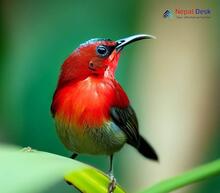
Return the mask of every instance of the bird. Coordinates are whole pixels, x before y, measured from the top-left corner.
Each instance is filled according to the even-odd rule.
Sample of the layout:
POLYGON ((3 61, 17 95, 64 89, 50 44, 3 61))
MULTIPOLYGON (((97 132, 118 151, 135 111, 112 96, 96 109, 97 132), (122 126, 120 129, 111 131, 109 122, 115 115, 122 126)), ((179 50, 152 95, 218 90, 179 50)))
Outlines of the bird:
POLYGON ((114 41, 107 38, 94 38, 87 41, 74 50, 62 65, 56 88, 52 99, 51 110, 52 115, 55 121, 56 129, 58 135, 65 147, 73 153, 71 157, 74 160, 78 154, 103 155, 109 156, 110 163, 109 170, 110 183, 108 188, 109 192, 113 192, 116 182, 113 172, 113 155, 117 152, 126 144, 130 145, 146 158, 156 161, 158 161, 158 155, 154 149, 139 132, 138 122, 136 114, 125 91, 115 77, 115 73, 121 53, 124 47, 134 42, 145 39, 155 39, 153 35, 137 34, 114 41))

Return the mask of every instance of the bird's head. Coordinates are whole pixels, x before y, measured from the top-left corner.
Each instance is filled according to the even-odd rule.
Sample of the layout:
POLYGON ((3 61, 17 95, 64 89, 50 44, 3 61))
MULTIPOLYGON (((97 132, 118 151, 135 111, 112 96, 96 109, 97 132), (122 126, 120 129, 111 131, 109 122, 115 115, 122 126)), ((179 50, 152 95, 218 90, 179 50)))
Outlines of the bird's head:
POLYGON ((150 39, 155 38, 154 36, 142 34, 138 34, 140 35, 135 35, 115 41, 109 39, 101 38, 92 39, 82 44, 67 58, 62 66, 61 72, 58 85, 59 84, 60 86, 66 83, 74 81, 82 80, 90 76, 95 76, 99 77, 108 76, 113 76, 117 66, 120 55, 121 50, 127 45, 133 42, 144 39, 150 39))

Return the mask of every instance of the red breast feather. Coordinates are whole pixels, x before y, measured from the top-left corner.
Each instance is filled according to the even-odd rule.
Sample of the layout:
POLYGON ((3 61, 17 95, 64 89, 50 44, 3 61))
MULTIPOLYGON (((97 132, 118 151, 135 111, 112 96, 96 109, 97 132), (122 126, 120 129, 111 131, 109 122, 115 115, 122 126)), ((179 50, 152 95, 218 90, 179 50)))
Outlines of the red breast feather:
POLYGON ((109 120, 110 118, 109 112, 111 107, 126 107, 130 104, 127 96, 117 81, 110 78, 106 78, 94 77, 90 76, 84 80, 69 84, 57 90, 55 93, 53 101, 51 108, 53 114, 55 118, 63 121, 67 124, 75 125, 78 128, 94 128, 101 127, 105 121, 109 120))

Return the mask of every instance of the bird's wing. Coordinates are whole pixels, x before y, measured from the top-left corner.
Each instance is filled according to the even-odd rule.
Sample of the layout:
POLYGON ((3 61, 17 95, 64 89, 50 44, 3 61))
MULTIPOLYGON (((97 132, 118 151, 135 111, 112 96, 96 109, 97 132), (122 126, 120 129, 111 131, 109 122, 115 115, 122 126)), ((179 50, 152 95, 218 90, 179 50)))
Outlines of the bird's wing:
POLYGON ((112 120, 119 128, 123 130, 127 137, 127 143, 131 145, 137 149, 141 154, 147 158, 158 161, 158 157, 156 152, 152 146, 141 136, 140 135, 138 131, 138 123, 136 115, 134 111, 131 106, 126 107, 128 108, 121 108, 115 107, 111 108, 110 113, 112 120))
POLYGON ((131 144, 133 146, 137 147, 139 144, 139 140, 138 123, 136 115, 132 107, 130 106, 129 106, 125 108, 112 107, 110 111, 110 115, 112 119, 115 123, 117 125, 123 130, 127 137, 127 143, 131 144))

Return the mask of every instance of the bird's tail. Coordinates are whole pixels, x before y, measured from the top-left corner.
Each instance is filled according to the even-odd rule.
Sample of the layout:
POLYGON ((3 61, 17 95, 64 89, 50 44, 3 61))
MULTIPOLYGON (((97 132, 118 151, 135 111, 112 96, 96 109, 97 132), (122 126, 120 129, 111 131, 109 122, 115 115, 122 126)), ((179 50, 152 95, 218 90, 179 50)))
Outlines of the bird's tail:
POLYGON ((160 160, 159 159, 156 152, 150 144, 141 136, 140 135, 139 141, 139 145, 136 147, 139 152, 145 157, 152 160, 156 161, 160 160))

